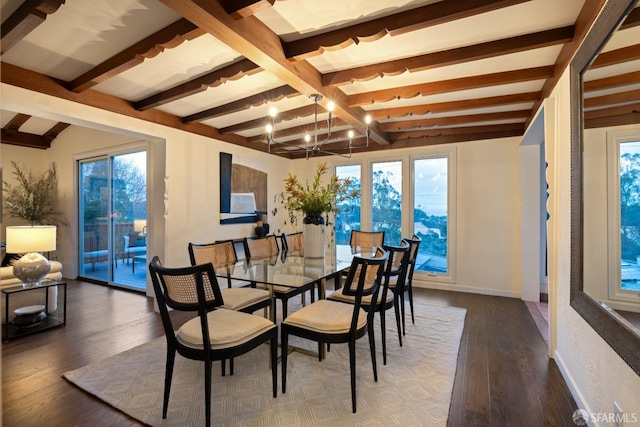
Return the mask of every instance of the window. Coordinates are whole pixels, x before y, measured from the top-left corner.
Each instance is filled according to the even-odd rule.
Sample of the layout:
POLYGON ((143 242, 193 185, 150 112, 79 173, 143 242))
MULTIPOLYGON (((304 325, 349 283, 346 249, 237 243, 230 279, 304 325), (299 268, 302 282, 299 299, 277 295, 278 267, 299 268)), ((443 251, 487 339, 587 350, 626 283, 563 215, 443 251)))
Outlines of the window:
POLYGON ((348 245, 352 229, 385 232, 385 244, 398 245, 402 238, 409 238, 415 234, 422 238, 414 277, 420 280, 455 284, 455 240, 456 206, 455 202, 456 174, 456 147, 430 147, 419 156, 405 155, 396 160, 388 161, 383 157, 364 159, 358 164, 345 163, 335 166, 335 173, 339 178, 351 177, 354 187, 361 190, 360 197, 341 207, 341 212, 336 215, 336 245, 348 245))
POLYGON ((78 194, 79 254, 80 276, 102 282, 131 289, 146 290, 147 216, 147 150, 124 152, 108 153, 85 159, 78 159, 78 194))
POLYGON ((413 223, 414 233, 422 239, 416 264, 416 270, 440 274, 448 274, 448 268, 448 162, 447 157, 417 159, 413 161, 414 178, 413 183, 414 187, 413 196, 413 223))
POLYGON ((381 162, 372 164, 372 174, 371 178, 372 192, 371 200, 372 224, 372 231, 385 231, 385 244, 398 245, 403 237, 402 232, 402 161, 394 161, 392 162, 381 162))
MULTIPOLYGON (((344 202, 339 206, 340 212, 337 213, 335 220, 336 240, 335 245, 349 245, 351 229, 360 229, 361 223, 360 213, 361 197, 350 199, 344 202)), ((347 165, 345 166, 337 166, 335 169, 336 176, 342 179, 347 178, 351 178, 351 186, 350 190, 355 189, 361 190, 361 165, 347 165)))
POLYGON ((624 300, 637 302, 640 291, 640 134, 636 133, 608 133, 608 196, 609 200, 608 229, 609 249, 608 253, 610 269, 609 278, 609 299, 624 300))

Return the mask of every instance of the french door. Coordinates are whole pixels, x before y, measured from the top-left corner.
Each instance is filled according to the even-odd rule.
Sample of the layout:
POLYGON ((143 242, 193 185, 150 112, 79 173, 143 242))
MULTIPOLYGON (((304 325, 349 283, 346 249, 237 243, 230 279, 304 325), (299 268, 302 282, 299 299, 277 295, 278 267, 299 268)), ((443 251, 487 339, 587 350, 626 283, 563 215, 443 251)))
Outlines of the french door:
POLYGON ((79 252, 79 276, 88 279, 121 287, 142 290, 146 289, 147 211, 147 152, 143 150, 114 154, 107 154, 78 161, 78 197, 79 203, 78 219, 79 252))

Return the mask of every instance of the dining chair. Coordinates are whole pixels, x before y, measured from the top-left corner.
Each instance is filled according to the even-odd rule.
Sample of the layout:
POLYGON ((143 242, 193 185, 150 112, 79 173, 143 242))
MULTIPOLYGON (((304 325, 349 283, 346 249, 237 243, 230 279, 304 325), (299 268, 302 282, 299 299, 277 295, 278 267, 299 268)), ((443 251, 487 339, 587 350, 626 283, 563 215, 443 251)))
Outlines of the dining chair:
POLYGON ((384 243, 385 231, 370 231, 352 230, 350 236, 350 247, 356 251, 365 250, 370 250, 377 247, 382 247, 384 243))
MULTIPOLYGON (((244 244, 245 256, 249 261, 254 260, 274 259, 278 256, 279 250, 275 234, 263 237, 248 237, 244 239, 244 244)), ((314 295, 315 283, 312 282, 301 286, 284 286, 272 285, 273 295, 282 302, 282 308, 283 320, 288 316, 288 300, 297 295, 303 295, 310 290, 310 297, 312 304, 315 299, 314 295)))
MULTIPOLYGON (((394 307, 396 323, 400 346, 402 346, 402 338, 400 322, 400 313, 396 306, 394 293, 389 288, 390 277, 395 276, 399 277, 398 281, 403 281, 406 276, 409 264, 410 245, 404 238, 399 246, 383 245, 383 249, 388 253, 388 259, 384 271, 382 283, 383 283, 382 291, 378 293, 379 297, 374 304, 371 296, 367 296, 362 299, 362 308, 368 312, 372 311, 380 313, 381 334, 383 354, 383 364, 386 365, 387 356, 386 347, 386 311, 394 307)), ((343 288, 334 291, 326 298, 330 300, 352 304, 355 302, 355 297, 349 293, 344 293, 343 288)), ((373 335, 373 327, 369 332, 373 335)))
MULTIPOLYGON (((323 299, 309 305, 293 313, 281 323, 282 392, 286 394, 286 384, 289 334, 312 340, 318 342, 318 349, 319 361, 323 358, 322 345, 332 343, 348 343, 351 384, 352 410, 356 413, 356 340, 364 336, 372 329, 374 310, 367 312, 361 308, 363 297, 370 296, 376 302, 383 272, 389 253, 379 248, 373 257, 365 257, 355 256, 352 261, 343 292, 354 297, 354 304, 349 304, 323 299)), ((375 350, 375 341, 372 333, 369 333, 369 343, 374 379, 377 383, 377 374, 375 350)))
POLYGON ((289 255, 304 256, 304 236, 303 232, 297 232, 288 234, 283 233, 281 236, 283 250, 286 250, 289 255))
MULTIPOLYGON (((381 248, 384 243, 384 231, 371 231, 351 230, 350 237, 350 242, 349 244, 353 253, 364 251, 370 251, 375 248, 381 248)), ((347 276, 348 269, 343 271, 341 275, 336 275, 334 289, 337 289, 341 287, 341 279, 347 276)))
POLYGON ((412 284, 413 275, 417 260, 419 246, 422 240, 419 236, 413 234, 413 238, 404 238, 410 245, 409 254, 409 264, 406 277, 403 281, 399 275, 391 275, 389 286, 393 291, 395 296, 396 310, 400 309, 402 320, 402 334, 406 336, 405 313, 405 292, 408 294, 411 314, 412 323, 415 324, 412 284))
MULTIPOLYGON (((229 278, 227 280, 227 288, 220 288, 225 302, 223 308, 236 310, 248 313, 252 313, 262 308, 267 309, 271 304, 269 292, 263 289, 257 289, 252 282, 236 280, 229 278)), ((237 257, 232 240, 213 243, 203 244, 188 243, 188 248, 191 265, 203 264, 209 262, 213 265, 215 270, 224 269, 237 263, 237 257)))
POLYGON ((230 359, 237 357, 259 347, 266 342, 270 342, 270 354, 273 390, 273 397, 277 397, 277 326, 267 319, 238 311, 221 308, 225 303, 215 276, 213 265, 209 263, 193 266, 174 268, 163 267, 158 257, 154 256, 149 265, 149 269, 165 333, 167 349, 162 419, 166 419, 176 352, 185 358, 204 361, 205 410, 206 426, 211 425, 211 389, 212 361, 230 359), (169 309, 197 312, 197 316, 188 321, 176 330, 169 314, 169 309))

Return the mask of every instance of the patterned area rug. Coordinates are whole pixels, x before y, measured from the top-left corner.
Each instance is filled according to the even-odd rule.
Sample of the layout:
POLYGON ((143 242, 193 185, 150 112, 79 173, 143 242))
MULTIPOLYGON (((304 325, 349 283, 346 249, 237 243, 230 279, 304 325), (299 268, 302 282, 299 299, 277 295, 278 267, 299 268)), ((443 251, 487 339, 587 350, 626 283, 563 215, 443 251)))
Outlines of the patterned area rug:
MULTIPOLYGON (((297 352, 290 353, 286 394, 281 394, 281 372, 278 373, 278 397, 272 398, 268 350, 267 344, 235 360, 235 375, 221 377, 219 363, 214 364, 212 384, 212 424, 218 426, 349 426, 446 426, 466 309, 416 304, 415 325, 408 322, 403 347, 399 347, 392 311, 387 314, 387 366, 382 365, 379 319, 376 314, 376 344, 378 367, 378 383, 374 382, 366 336, 357 341, 357 414, 352 414, 351 407, 348 350, 346 345, 332 345, 326 359, 320 362, 316 358, 297 352)), ((204 392, 202 363, 177 356, 167 419, 162 420, 162 406, 166 344, 162 337, 104 360, 64 374, 64 378, 135 419, 152 426, 204 426, 204 392)), ((315 343, 296 341, 291 343, 314 349, 315 343)))

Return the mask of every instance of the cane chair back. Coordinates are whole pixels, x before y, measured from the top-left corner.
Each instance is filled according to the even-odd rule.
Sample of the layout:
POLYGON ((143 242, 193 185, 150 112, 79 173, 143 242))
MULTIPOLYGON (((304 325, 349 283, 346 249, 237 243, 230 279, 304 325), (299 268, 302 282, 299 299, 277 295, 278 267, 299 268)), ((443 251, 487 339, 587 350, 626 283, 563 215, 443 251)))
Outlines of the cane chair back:
POLYGON ((303 232, 298 232, 296 233, 286 234, 282 234, 282 247, 286 251, 288 255, 304 256, 304 236, 303 232))
MULTIPOLYGON (((276 235, 270 235, 262 238, 253 237, 244 239, 244 245, 245 255, 248 260, 266 260, 276 262, 279 251, 276 235)), ((311 303, 315 298, 314 294, 315 284, 312 282, 299 287, 276 286, 271 286, 274 296, 282 301, 283 311, 283 320, 288 316, 288 300, 295 295, 302 295, 304 305, 304 295, 307 291, 311 291, 311 303)))
MULTIPOLYGON (((224 308, 251 313, 259 309, 270 307, 270 299, 268 291, 261 289, 256 289, 250 282, 234 280, 229 277, 227 279, 227 288, 220 290, 225 300, 224 308)), ((234 246, 233 241, 222 241, 217 243, 201 244, 189 243, 188 248, 190 259, 192 265, 211 263, 216 270, 222 270, 236 263, 237 259, 234 246)))
POLYGON ((349 355, 351 383, 352 411, 356 413, 356 340, 362 337, 368 333, 372 365, 375 381, 377 381, 377 372, 375 354, 375 341, 373 335, 372 319, 374 311, 365 312, 361 307, 361 303, 364 296, 369 295, 375 300, 378 292, 388 255, 384 250, 378 249, 374 257, 368 258, 355 256, 351 264, 343 292, 354 297, 353 304, 345 304, 341 302, 326 300, 320 300, 305 307, 295 312, 282 322, 281 352, 282 364, 282 392, 286 393, 286 383, 288 352, 288 335, 294 335, 318 342, 318 348, 319 358, 322 359, 322 345, 333 343, 349 343, 349 355))
POLYGON ((274 257, 278 255, 279 249, 276 236, 273 235, 262 237, 248 237, 244 239, 245 255, 247 259, 264 259, 274 257))
MULTIPOLYGON (((422 240, 419 236, 413 234, 413 237, 404 239, 409 243, 410 247, 409 254, 408 269, 404 278, 398 275, 392 275, 389 286, 394 292, 396 300, 396 313, 400 310, 402 323, 402 335, 406 335, 405 304, 405 293, 408 294, 412 321, 415 325, 412 283, 413 275, 417 261, 419 246, 422 240)), ((400 345, 402 345, 402 340, 400 340, 400 345)))
MULTIPOLYGON (((386 364, 386 310, 396 307, 396 299, 394 293, 389 288, 390 276, 395 274, 400 277, 404 278, 408 269, 410 244, 404 238, 400 246, 383 245, 383 249, 388 253, 388 259, 383 271, 382 286, 375 303, 373 303, 372 295, 364 296, 362 300, 362 307, 368 311, 376 311, 380 312, 381 331, 383 354, 383 364, 386 364)), ((344 288, 333 292, 327 297, 330 300, 354 304, 354 299, 351 292, 344 292, 344 288)), ((402 345, 399 311, 396 310, 395 316, 400 345, 402 345)))
POLYGON ((352 230, 350 237, 350 246, 356 251, 372 250, 377 247, 382 247, 384 243, 384 231, 378 231, 372 232, 356 230, 352 230))
POLYGON ((230 241, 225 241, 207 244, 199 244, 189 243, 189 251, 192 265, 200 264, 204 263, 211 262, 216 270, 223 267, 235 264, 237 261, 237 257, 233 241, 229 240, 230 241))
POLYGON ((164 268, 156 255, 148 265, 167 341, 167 348, 163 410, 163 420, 167 417, 168 406, 176 352, 189 359, 204 361, 205 405, 206 427, 211 425, 211 393, 212 361, 231 359, 261 346, 266 342, 270 342, 273 397, 277 396, 277 326, 269 320, 249 314, 222 308, 224 301, 211 263, 179 268, 164 268), (174 327, 169 313, 169 309, 191 312, 195 311, 199 314, 178 328, 174 327))

